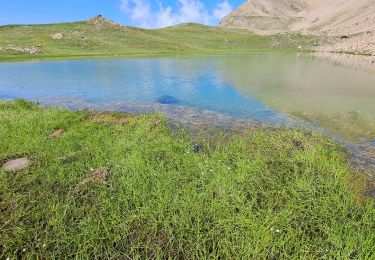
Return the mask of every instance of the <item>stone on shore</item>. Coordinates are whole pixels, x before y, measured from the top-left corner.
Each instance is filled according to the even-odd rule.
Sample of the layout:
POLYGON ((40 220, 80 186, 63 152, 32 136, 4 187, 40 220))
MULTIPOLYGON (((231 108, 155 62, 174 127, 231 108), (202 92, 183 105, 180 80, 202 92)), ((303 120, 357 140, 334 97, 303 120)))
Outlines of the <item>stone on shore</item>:
POLYGON ((27 168, 31 163, 29 159, 25 157, 20 158, 14 159, 13 159, 6 162, 1 168, 3 170, 7 172, 15 172, 23 170, 27 168))

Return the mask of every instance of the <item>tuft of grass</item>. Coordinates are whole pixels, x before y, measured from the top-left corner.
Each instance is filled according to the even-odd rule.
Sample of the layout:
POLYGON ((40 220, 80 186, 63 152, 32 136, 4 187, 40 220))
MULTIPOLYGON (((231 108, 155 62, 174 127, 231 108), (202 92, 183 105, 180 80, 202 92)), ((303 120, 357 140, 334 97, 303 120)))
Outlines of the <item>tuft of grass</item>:
POLYGON ((33 103, 32 102, 21 99, 18 99, 14 100, 14 103, 15 107, 22 109, 31 109, 35 107, 33 103))
POLYGON ((174 133, 167 127, 165 118, 159 115, 135 116, 117 113, 101 113, 38 108, 22 101, 0 103, 0 162, 22 155, 32 159, 32 165, 26 170, 15 173, 0 171, 0 258, 132 258, 237 259, 243 258, 312 259, 373 259, 375 250, 375 205, 373 200, 367 199, 358 200, 359 191, 351 186, 352 173, 346 161, 346 153, 331 140, 314 133, 288 129, 259 129, 239 134, 230 135, 219 133, 214 142, 181 130, 174 133), (51 132, 62 127, 66 131, 60 136, 51 139, 51 132), (194 152, 194 143, 200 143, 199 153, 194 152))

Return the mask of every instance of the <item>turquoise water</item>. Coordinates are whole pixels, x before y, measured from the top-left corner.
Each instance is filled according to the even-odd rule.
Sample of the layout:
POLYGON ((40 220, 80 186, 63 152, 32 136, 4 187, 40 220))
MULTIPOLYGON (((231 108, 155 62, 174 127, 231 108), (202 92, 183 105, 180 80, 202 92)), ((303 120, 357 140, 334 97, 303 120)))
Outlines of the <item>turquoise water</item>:
POLYGON ((62 97, 79 99, 96 104, 108 104, 116 102, 135 102, 145 104, 164 104, 217 112, 222 114, 255 120, 266 123, 285 123, 291 118, 307 121, 332 131, 345 138, 360 140, 375 140, 375 72, 360 70, 308 56, 299 56, 295 54, 283 54, 257 53, 257 54, 147 58, 109 59, 0 63, 0 99, 22 98, 27 99, 53 99, 62 97))
POLYGON ((117 59, 39 62, 4 63, 0 65, 0 98, 22 98, 29 99, 67 97, 82 99, 89 102, 96 103, 123 102, 132 102, 172 104, 185 106, 198 109, 215 111, 225 114, 251 118, 263 121, 270 121, 279 116, 277 111, 266 106, 259 100, 243 95, 228 81, 223 78, 219 69, 221 62, 220 57, 194 57, 190 58, 156 58, 134 59, 117 59))

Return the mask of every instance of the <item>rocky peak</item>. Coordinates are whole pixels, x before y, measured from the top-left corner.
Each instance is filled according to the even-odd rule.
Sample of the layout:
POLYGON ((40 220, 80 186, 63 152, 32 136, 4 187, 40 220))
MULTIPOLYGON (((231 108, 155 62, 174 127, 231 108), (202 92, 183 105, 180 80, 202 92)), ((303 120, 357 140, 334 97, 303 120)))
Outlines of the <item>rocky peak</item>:
POLYGON ((122 27, 120 24, 116 23, 113 21, 99 14, 99 15, 96 16, 87 20, 87 24, 88 23, 94 26, 99 29, 101 28, 112 27, 122 27))

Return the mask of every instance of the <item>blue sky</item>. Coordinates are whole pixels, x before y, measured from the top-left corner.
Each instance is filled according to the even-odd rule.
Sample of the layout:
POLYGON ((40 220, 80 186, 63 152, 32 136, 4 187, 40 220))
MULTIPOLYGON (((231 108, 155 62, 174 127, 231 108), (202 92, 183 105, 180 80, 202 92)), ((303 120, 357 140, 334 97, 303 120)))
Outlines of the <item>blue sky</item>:
POLYGON ((47 23, 65 22, 85 20, 98 14, 101 14, 121 24, 137 26, 148 28, 154 28, 163 27, 186 22, 197 22, 206 24, 215 25, 221 20, 221 18, 246 0, 141 0, 61 0, 57 1, 53 0, 0 0, 0 25, 11 24, 24 24, 47 23))

